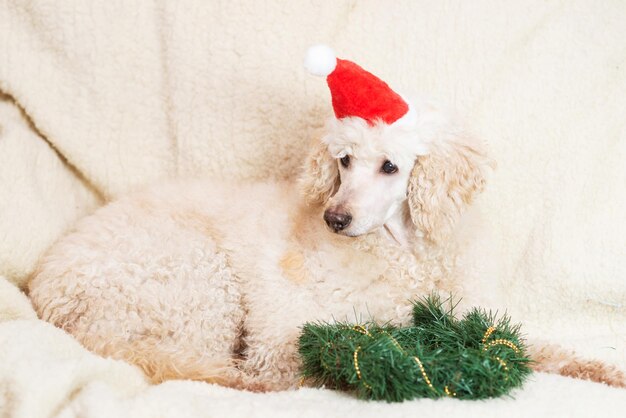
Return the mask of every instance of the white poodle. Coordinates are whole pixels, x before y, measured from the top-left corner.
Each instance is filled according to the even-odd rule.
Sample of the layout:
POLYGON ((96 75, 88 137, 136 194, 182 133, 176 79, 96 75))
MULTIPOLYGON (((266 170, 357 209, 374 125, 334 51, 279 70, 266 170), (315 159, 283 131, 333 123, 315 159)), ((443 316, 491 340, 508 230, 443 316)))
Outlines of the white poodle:
MULTIPOLYGON (((231 183, 198 180, 161 185, 110 203, 82 221, 47 252, 29 284, 30 296, 40 317, 64 329, 94 352, 139 365, 154 382, 175 378, 199 379, 252 390, 277 390, 296 386, 300 380, 297 341, 302 323, 309 321, 360 318, 405 325, 410 322, 411 301, 435 290, 460 293, 461 273, 455 268, 454 227, 465 208, 485 185, 485 175, 492 165, 481 144, 449 120, 432 104, 408 101, 408 111, 392 123, 355 116, 343 116, 329 121, 327 135, 313 145, 298 183, 231 183)), ((583 365, 569 373, 620 384, 624 377, 610 367, 583 365)), ((543 351, 539 368, 562 372, 565 355, 543 351)))

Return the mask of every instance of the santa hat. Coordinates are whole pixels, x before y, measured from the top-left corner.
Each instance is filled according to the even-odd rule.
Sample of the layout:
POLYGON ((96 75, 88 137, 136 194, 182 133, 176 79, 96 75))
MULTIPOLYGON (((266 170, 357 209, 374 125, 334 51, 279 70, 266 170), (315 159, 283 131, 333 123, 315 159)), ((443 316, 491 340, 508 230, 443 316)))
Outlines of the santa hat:
POLYGON ((318 76, 327 77, 327 82, 330 89, 334 111, 337 118, 341 119, 347 117, 359 117, 365 120, 371 125, 381 121, 387 124, 392 124, 409 112, 409 105, 382 80, 350 61, 337 58, 332 49, 324 45, 316 45, 309 48, 306 55, 305 68, 311 73, 318 76))

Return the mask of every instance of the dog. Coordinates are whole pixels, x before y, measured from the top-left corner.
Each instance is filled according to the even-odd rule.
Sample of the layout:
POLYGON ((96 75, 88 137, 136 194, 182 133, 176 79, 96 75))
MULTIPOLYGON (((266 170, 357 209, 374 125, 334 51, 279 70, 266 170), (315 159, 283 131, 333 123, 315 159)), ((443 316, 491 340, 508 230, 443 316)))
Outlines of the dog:
MULTIPOLYGON (((456 225, 477 194, 481 192, 494 165, 483 145, 430 101, 384 98, 399 110, 396 115, 373 113, 369 109, 345 112, 353 103, 372 102, 338 96, 358 93, 360 86, 351 85, 348 93, 333 90, 331 76, 371 79, 355 64, 332 57, 331 61, 312 70, 328 77, 336 113, 327 126, 325 135, 313 143, 297 182, 242 183, 199 179, 161 184, 114 201, 82 220, 44 254, 29 284, 29 295, 39 316, 70 333, 87 348, 104 356, 125 360, 140 367, 153 382, 174 379, 202 380, 238 388, 261 391, 290 389, 299 386, 298 338, 302 324, 309 321, 369 320, 403 326, 411 323, 411 301, 435 291, 461 294, 473 291, 469 285, 463 290, 463 275, 456 265, 456 225)), ((618 370, 603 365, 572 367, 572 355, 540 348, 538 369, 562 373, 567 362, 569 374, 619 384, 625 380, 618 370)), ((330 55, 324 48, 318 55, 330 55)))

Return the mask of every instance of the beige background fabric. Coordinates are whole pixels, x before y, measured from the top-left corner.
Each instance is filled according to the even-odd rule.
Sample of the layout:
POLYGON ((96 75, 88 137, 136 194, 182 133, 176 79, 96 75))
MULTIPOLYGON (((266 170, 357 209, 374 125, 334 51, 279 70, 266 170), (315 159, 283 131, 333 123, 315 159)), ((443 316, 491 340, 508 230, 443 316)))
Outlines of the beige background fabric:
MULTIPOLYGON (((0 289, 1 332, 14 347, 11 356, 41 356, 38 335, 59 346, 73 343, 71 338, 34 319, 22 294, 8 282, 23 287, 39 255, 79 217, 118 195, 163 178, 208 175, 243 179, 294 178, 311 138, 317 134, 331 111, 326 83, 305 73, 301 65, 307 46, 319 42, 330 44, 341 57, 351 59, 388 81, 397 90, 423 93, 455 108, 473 131, 488 142, 499 167, 473 210, 481 216, 483 228, 466 257, 468 281, 481 283, 490 306, 508 310, 533 337, 550 340, 626 368, 626 117, 626 5, 620 0, 599 2, 585 1, 317 1, 14 1, 0 0, 0 183, 0 289), (28 312, 29 320, 16 322, 16 312, 28 312), (31 337, 12 338, 14 332, 31 337)), ((558 393, 609 393, 608 388, 539 376, 535 388, 556 385, 558 393)), ((321 391, 322 395, 292 395, 304 405, 319 405, 317 396, 349 402, 340 396, 321 391)), ((2 368, 0 389, 19 373, 29 377, 32 370, 2 368)), ((424 411, 448 411, 446 403, 419 402, 424 411)), ((96 389, 78 397, 87 404, 99 398, 96 389)), ((206 399, 171 384, 168 390, 206 399)), ((85 383, 98 379, 97 373, 79 378, 85 383)), ((25 392, 11 392, 19 406, 25 392)), ((626 401, 621 392, 610 392, 615 399, 626 401)), ((83 416, 98 416, 87 405, 83 416)), ((33 382, 24 376, 23 391, 33 382)), ((59 394, 55 406, 68 400, 59 394)), ((539 389, 528 389, 531 400, 539 389)))

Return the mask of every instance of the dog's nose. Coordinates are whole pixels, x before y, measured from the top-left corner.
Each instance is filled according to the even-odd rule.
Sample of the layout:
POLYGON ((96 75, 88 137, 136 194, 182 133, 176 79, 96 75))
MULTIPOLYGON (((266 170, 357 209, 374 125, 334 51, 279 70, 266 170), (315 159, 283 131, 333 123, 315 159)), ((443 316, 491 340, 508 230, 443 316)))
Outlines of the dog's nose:
POLYGON ((326 210, 324 214, 324 219, 328 226, 336 232, 340 231, 346 228, 350 223, 352 219, 352 215, 345 213, 335 212, 330 210, 326 210))

